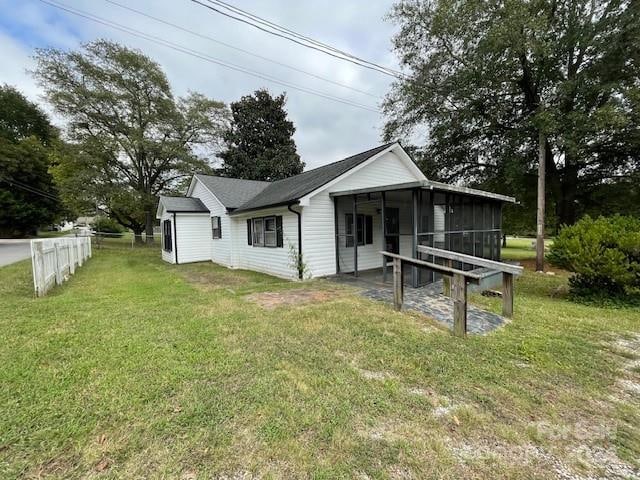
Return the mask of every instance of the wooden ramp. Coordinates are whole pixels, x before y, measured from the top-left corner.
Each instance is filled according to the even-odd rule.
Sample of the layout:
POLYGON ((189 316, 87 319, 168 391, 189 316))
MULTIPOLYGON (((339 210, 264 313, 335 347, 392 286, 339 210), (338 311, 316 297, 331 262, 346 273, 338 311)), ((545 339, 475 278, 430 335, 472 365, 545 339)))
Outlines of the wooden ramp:
POLYGON ((442 265, 384 251, 379 252, 385 257, 393 261, 393 303, 396 310, 402 310, 404 299, 404 289, 403 270, 405 265, 413 266, 430 270, 443 275, 445 281, 444 294, 452 298, 453 328, 454 334, 458 336, 466 336, 468 329, 467 323, 468 317, 468 291, 467 287, 469 283, 479 284, 483 278, 493 275, 497 272, 501 272, 503 276, 503 290, 502 294, 503 304, 502 313, 504 317, 511 318, 513 314, 514 288, 513 277, 522 273, 522 267, 496 261, 488 260, 473 256, 426 246, 418 246, 416 252, 428 255, 434 258, 443 259, 446 264, 442 265), (487 272, 479 273, 457 269, 451 266, 454 261, 470 264, 475 266, 488 268, 487 272))

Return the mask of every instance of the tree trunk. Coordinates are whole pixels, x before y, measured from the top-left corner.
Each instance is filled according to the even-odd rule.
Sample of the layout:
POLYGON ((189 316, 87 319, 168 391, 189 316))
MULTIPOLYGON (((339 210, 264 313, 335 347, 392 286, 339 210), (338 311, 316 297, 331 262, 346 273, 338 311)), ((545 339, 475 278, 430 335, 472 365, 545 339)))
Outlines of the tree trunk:
POLYGON ((145 224, 146 242, 148 244, 152 244, 154 241, 154 219, 153 212, 149 211, 145 211, 145 216, 146 226, 145 224))
POLYGON ((143 244, 143 236, 142 238, 143 229, 141 228, 135 228, 131 230, 133 230, 135 241, 136 244, 143 244))
POLYGON ((506 248, 507 246, 507 237, 506 233, 503 233, 502 238, 502 248, 506 248))
POLYGON ((545 222, 545 182, 546 160, 546 136, 541 130, 539 133, 539 159, 538 178, 537 201, 537 227, 536 250, 536 271, 544 271, 544 244, 545 222))

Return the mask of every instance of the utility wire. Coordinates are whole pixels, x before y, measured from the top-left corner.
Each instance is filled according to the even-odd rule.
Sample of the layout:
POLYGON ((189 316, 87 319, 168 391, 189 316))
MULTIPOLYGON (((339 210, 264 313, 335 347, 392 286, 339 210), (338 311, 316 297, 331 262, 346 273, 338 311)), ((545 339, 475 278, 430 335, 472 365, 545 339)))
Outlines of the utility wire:
POLYGON ((0 180, 4 181, 19 188, 27 189, 27 190, 39 195, 45 196, 54 200, 58 200, 58 198, 55 194, 48 192, 42 190, 25 183, 12 179, 0 175, 0 180))
POLYGON ((206 0, 209 2, 231 11, 244 17, 273 29, 277 30, 285 34, 294 36, 299 39, 313 44, 324 49, 327 49, 339 54, 350 58, 384 70, 396 76, 403 76, 403 73, 356 56, 348 52, 344 51, 325 43, 319 41, 259 16, 235 6, 222 0, 206 0))
POLYGON ((273 63, 283 67, 312 77, 374 98, 381 99, 381 97, 371 93, 327 78, 281 62, 255 53, 249 50, 244 49, 222 41, 212 37, 184 27, 122 4, 112 0, 104 0, 107 2, 129 11, 136 13, 142 16, 172 27, 198 37, 226 47, 241 52, 259 59, 273 63))
POLYGON ((0 181, 3 181, 8 184, 20 189, 27 191, 27 192, 41 196, 50 200, 59 201, 59 198, 35 188, 8 178, 0 176, 0 181))
POLYGON ((83 11, 79 10, 47 0, 38 0, 41 2, 72 14, 115 29, 146 40, 206 61, 215 64, 289 88, 347 105, 376 113, 382 113, 374 107, 358 103, 341 97, 337 97, 326 93, 288 82, 246 68, 232 63, 223 61, 192 49, 170 42, 159 37, 153 36, 132 28, 91 14, 83 11))
POLYGON ((283 38, 305 47, 313 49, 339 59, 348 61, 359 66, 396 78, 404 76, 401 72, 393 71, 385 67, 374 64, 365 60, 358 59, 358 57, 348 57, 341 54, 334 53, 333 51, 321 48, 307 41, 302 41, 285 34, 263 27, 244 18, 238 17, 223 11, 213 6, 205 4, 198 0, 191 0, 191 1, 217 13, 252 26, 269 34, 283 38))

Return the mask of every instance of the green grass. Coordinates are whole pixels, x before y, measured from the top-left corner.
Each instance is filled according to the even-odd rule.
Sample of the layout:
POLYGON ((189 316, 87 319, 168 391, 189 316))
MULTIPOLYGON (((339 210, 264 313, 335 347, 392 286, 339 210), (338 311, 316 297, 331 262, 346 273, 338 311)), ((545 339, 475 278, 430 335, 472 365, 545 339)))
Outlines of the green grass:
MULTIPOLYGON (((29 263, 22 262, 0 270, 0 478, 303 478, 556 478, 554 458, 571 472, 599 474, 604 461, 588 452, 609 454, 607 463, 630 469, 640 456, 640 416, 636 398, 621 387, 623 381, 638 383, 640 375, 631 365, 639 358, 624 345, 640 343, 640 310, 608 309, 574 304, 552 293, 567 280, 564 275, 548 276, 528 272, 516 282, 516 317, 505 327, 489 336, 459 339, 421 315, 395 312, 388 305, 363 299, 346 288, 319 281, 297 285, 257 273, 228 270, 208 263, 176 266, 161 263, 159 249, 100 249, 66 284, 40 299, 33 299, 29 263), (246 296, 300 288, 328 292, 324 301, 265 310, 246 296)), ((472 300, 493 311, 500 310, 500 299, 472 296, 472 300)))
MULTIPOLYGON (((534 248, 532 248, 532 243, 535 242, 535 238, 523 237, 507 237, 507 246, 501 249, 501 255, 503 260, 524 260, 535 259, 536 253, 534 248)), ((551 244, 553 240, 547 239, 544 244, 548 248, 551 244)))

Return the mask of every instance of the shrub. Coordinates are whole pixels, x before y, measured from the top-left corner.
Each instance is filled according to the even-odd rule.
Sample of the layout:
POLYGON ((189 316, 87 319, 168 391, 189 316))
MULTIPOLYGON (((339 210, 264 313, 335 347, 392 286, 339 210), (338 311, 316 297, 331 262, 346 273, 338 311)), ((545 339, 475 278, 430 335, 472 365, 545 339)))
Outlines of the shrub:
POLYGON ((93 227, 96 232, 109 234, 108 237, 122 237, 125 230, 118 222, 111 218, 103 216, 98 216, 94 222, 93 227))
POLYGON ((616 215, 611 217, 600 217, 596 219, 586 216, 572 226, 565 226, 554 241, 547 257, 551 263, 575 273, 570 280, 571 295, 582 297, 610 298, 640 295, 640 219, 616 215))

